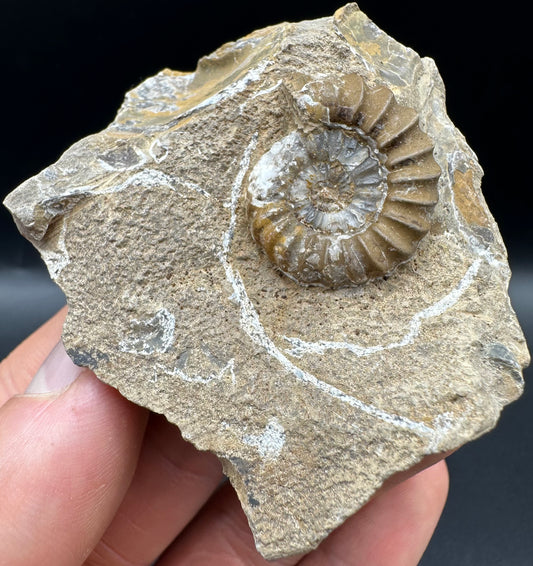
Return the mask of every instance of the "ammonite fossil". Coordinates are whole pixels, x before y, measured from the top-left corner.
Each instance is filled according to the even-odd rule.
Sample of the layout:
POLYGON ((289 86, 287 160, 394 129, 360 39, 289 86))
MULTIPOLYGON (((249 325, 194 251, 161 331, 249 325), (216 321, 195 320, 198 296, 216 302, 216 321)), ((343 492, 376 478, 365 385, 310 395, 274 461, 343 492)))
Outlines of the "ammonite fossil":
POLYGON ((248 191, 248 209, 253 237, 262 247, 272 262, 285 274, 303 284, 336 288, 361 284, 368 280, 389 274, 400 264, 410 259, 430 227, 430 215, 438 200, 437 184, 441 171, 433 157, 433 141, 418 127, 418 116, 415 110, 397 103, 390 89, 385 87, 369 88, 358 75, 351 74, 339 79, 332 77, 307 84, 298 94, 297 101, 316 125, 310 132, 295 130, 279 141, 259 160, 250 176, 248 191))

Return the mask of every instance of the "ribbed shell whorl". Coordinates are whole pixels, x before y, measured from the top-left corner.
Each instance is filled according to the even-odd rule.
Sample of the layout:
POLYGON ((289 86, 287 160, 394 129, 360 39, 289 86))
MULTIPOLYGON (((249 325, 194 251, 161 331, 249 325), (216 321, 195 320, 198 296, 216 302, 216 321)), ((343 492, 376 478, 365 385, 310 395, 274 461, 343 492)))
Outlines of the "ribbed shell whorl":
POLYGON ((248 211, 253 237, 274 264, 287 275, 302 284, 338 288, 362 284, 368 280, 386 275, 413 256, 420 241, 429 230, 431 213, 438 200, 437 184, 441 171, 433 157, 433 141, 418 127, 418 115, 413 109, 398 104, 390 90, 382 86, 370 90, 359 75, 352 74, 339 78, 331 78, 307 84, 298 95, 298 102, 318 126, 309 133, 295 130, 276 143, 259 160, 251 173, 248 188, 248 211))

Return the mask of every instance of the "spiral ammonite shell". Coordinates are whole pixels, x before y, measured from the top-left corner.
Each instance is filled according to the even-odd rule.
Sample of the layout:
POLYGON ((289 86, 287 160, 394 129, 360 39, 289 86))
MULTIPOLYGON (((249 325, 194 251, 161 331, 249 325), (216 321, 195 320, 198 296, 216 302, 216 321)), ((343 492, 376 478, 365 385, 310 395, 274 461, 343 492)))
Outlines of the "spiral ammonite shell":
POLYGON ((336 288, 357 285, 388 274, 413 256, 420 241, 429 230, 431 213, 438 200, 437 184, 441 171, 433 157, 433 141, 418 127, 418 116, 415 110, 397 103, 390 89, 382 86, 370 89, 358 75, 350 74, 340 79, 331 78, 311 83, 302 89, 297 100, 317 126, 309 134, 297 129, 276 143, 259 160, 251 173, 248 188, 248 210, 252 234, 274 264, 288 276, 303 284, 336 288))

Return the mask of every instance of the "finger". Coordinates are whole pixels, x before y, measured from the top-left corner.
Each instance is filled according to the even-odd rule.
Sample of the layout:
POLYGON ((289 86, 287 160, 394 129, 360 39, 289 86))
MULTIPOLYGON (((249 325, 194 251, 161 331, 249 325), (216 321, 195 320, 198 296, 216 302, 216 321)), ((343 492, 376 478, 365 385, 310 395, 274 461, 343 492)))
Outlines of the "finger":
MULTIPOLYGON (((29 566, 47 564, 62 566, 80 565, 100 538, 114 515, 127 489, 135 468, 145 424, 145 411, 128 402, 114 390, 100 382, 90 370, 83 370, 72 384, 62 391, 15 396, 8 400, 0 410, 0 554, 3 563, 13 566, 29 566)), ((65 373, 71 367, 72 374, 58 376, 56 372, 58 349, 47 361, 30 387, 30 391, 44 391, 50 383, 60 388, 76 377, 81 370, 70 363, 63 349, 64 363, 60 366, 65 373)), ((41 335, 34 339, 37 350, 47 337, 41 335)), ((19 360, 17 353, 10 362, 15 369, 19 360)))
POLYGON ((221 482, 223 476, 220 463, 213 454, 196 450, 191 444, 183 440, 177 428, 161 416, 151 414, 136 472, 130 487, 114 519, 87 562, 86 566, 117 566, 150 564, 156 559, 192 519, 221 482))
POLYGON ((64 307, 53 317, 45 323, 25 340, 6 358, 0 364, 0 407, 12 396, 23 392, 54 346, 58 343, 68 308, 64 307))
POLYGON ((436 526, 444 505, 448 489, 448 477, 445 461, 440 462, 413 476, 402 483, 398 484, 377 496, 358 512, 337 529, 314 551, 302 559, 298 566, 414 566, 418 564, 436 526))
POLYGON ((276 561, 267 561, 256 551, 252 534, 235 492, 227 482, 211 499, 182 535, 158 562, 158 566, 202 566, 214 564, 221 566, 289 566, 297 563, 299 558, 294 556, 276 561))

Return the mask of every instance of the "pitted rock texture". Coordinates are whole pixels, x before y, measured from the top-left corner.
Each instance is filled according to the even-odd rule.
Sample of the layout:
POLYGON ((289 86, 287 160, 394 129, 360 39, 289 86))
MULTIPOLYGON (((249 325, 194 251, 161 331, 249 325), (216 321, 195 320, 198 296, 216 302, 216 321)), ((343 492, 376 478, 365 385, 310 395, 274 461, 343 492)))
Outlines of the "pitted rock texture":
POLYGON ((331 17, 259 30, 202 58, 194 74, 164 70, 129 92, 114 122, 104 131, 79 141, 55 163, 17 188, 5 201, 22 233, 39 249, 52 276, 66 294, 70 309, 64 331, 64 343, 75 362, 92 367, 99 377, 133 401, 167 416, 197 448, 214 451, 222 460, 247 515, 259 550, 267 559, 308 551, 366 502, 392 473, 410 468, 427 455, 454 449, 493 428, 503 407, 522 393, 521 369, 530 362, 527 347, 506 293, 510 274, 501 237, 479 189, 482 172, 474 154, 446 115, 443 84, 433 61, 419 56, 380 31, 353 3, 331 17), (334 127, 321 119, 313 127, 298 100, 318 78, 355 74, 370 88, 387 87, 398 103, 417 112, 419 129, 434 143, 433 156, 441 171, 430 228, 411 259, 389 274, 355 286, 335 289, 302 285, 277 270, 251 235, 247 196, 251 173, 264 155, 288 135, 313 135, 334 127))

